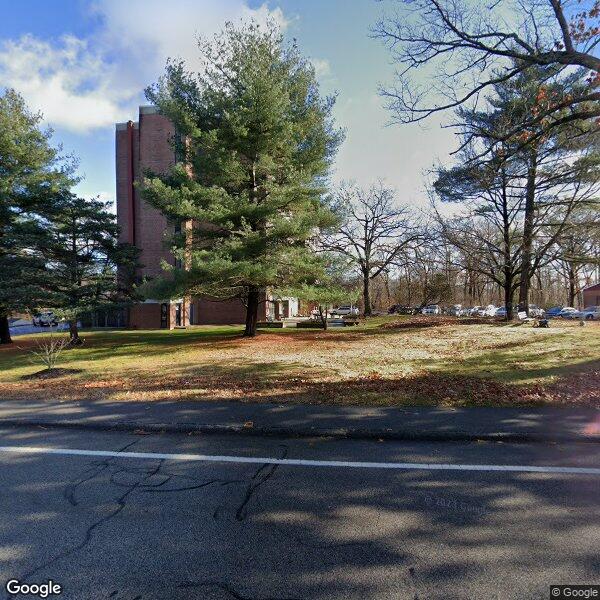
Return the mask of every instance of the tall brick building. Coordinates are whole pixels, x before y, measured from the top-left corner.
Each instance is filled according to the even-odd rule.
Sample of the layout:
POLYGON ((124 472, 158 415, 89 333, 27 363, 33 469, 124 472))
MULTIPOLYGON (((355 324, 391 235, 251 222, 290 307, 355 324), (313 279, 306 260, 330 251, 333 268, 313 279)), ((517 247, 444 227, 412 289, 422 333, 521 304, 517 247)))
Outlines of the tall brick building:
MULTIPOLYGON (((172 123, 153 106, 140 106, 138 122, 116 123, 116 178, 117 220, 121 230, 121 240, 135 245, 141 251, 139 277, 155 278, 162 274, 161 261, 175 265, 175 260, 165 242, 173 227, 159 211, 149 205, 141 198, 135 182, 148 170, 158 174, 165 172, 174 164, 175 158, 171 140, 175 132, 172 123)), ((204 298, 150 299, 129 309, 128 323, 131 328, 171 328, 193 324, 220 324, 241 323, 245 322, 245 308, 240 299, 217 301, 204 298)), ((277 301, 262 302, 259 309, 259 319, 294 316, 297 312, 297 302, 293 299, 285 299, 277 301)))

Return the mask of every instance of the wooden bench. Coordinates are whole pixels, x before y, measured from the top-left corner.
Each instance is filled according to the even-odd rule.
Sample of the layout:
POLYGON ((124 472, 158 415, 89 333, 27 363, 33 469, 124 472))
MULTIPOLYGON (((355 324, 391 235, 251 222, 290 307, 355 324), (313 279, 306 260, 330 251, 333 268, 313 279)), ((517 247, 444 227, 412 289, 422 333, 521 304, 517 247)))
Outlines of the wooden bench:
POLYGON ((350 317, 352 318, 344 318, 343 321, 344 326, 355 326, 360 324, 358 318, 354 318, 350 317))
POLYGON ((532 322, 533 326, 536 327, 549 328, 549 320, 546 318, 536 318, 528 317, 526 311, 519 311, 517 314, 519 321, 523 323, 532 322))
POLYGON ((519 321, 525 323, 535 321, 527 315, 526 311, 518 311, 517 316, 519 321))

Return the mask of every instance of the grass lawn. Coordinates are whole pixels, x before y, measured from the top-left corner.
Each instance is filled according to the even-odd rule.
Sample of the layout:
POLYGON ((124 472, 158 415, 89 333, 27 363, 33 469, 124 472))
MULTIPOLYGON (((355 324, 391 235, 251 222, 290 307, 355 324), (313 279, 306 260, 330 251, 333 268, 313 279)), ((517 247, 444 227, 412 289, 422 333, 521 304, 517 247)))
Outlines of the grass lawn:
POLYGON ((12 346, 0 347, 0 398, 101 399, 121 401, 195 399, 362 404, 392 405, 413 404, 435 404, 449 406, 539 404, 600 404, 600 322, 581 327, 577 323, 553 321, 549 330, 522 325, 462 322, 446 318, 380 317, 359 326, 325 331, 288 329, 263 331, 254 339, 242 339, 240 326, 207 326, 171 331, 84 331, 84 347, 64 351, 58 366, 68 371, 52 378, 31 377, 43 367, 32 361, 31 352, 43 335, 16 337, 12 346))

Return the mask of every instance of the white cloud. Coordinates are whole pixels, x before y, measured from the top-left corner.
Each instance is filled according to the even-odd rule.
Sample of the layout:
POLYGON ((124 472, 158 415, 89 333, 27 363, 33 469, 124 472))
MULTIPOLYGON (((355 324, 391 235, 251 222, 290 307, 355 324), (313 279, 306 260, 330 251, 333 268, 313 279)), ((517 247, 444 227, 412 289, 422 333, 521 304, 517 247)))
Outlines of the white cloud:
POLYGON ((316 58, 311 60, 314 67, 316 76, 320 78, 330 75, 331 71, 330 62, 326 59, 320 59, 316 58))
POLYGON ((53 44, 41 41, 31 36, 24 36, 16 41, 10 40, 0 45, 0 84, 4 87, 13 87, 21 92, 33 109, 42 111, 47 121, 77 132, 110 124, 117 118, 119 101, 131 93, 130 89, 113 89, 110 85, 113 75, 113 67, 104 61, 102 56, 89 48, 86 42, 71 36, 65 36, 53 44))
POLYGON ((280 8, 270 9, 266 3, 255 9, 248 7, 246 0, 211 0, 200 2, 196 0, 127 0, 98 0, 94 6, 94 11, 101 16, 105 26, 102 35, 105 45, 114 48, 121 48, 143 59, 139 64, 147 64, 163 66, 168 57, 182 58, 191 64, 197 62, 198 54, 196 40, 198 36, 208 36, 221 30, 226 21, 236 22, 253 19, 260 23, 264 23, 269 19, 273 19, 284 29, 287 23, 280 8))
POLYGON ((271 18, 285 28, 287 23, 282 11, 264 4, 255 9, 249 7, 246 0, 205 0, 201 2, 194 0, 97 0, 92 11, 102 19, 100 29, 87 41, 68 35, 57 40, 43 41, 29 35, 0 43, 0 87, 13 87, 21 92, 32 109, 41 111, 49 124, 78 133, 87 132, 134 116, 136 104, 142 100, 142 89, 158 78, 168 57, 183 58, 194 68, 198 58, 196 39, 198 35, 207 36, 219 31, 226 21, 255 20, 262 23, 271 18))

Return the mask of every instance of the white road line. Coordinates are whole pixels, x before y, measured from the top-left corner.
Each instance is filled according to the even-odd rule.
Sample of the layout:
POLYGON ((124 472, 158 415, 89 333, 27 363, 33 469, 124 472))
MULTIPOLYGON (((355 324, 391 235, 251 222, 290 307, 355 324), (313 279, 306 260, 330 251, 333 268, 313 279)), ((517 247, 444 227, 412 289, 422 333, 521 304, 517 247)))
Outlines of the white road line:
POLYGON ((45 454, 75 456, 83 456, 156 460, 189 461, 227 463, 269 464, 291 466, 378 469, 407 470, 429 470, 507 472, 544 473, 600 475, 600 468, 582 467, 562 467, 518 465, 453 464, 437 463, 360 462, 350 461, 291 459, 280 459, 268 457, 253 457, 218 455, 184 454, 93 450, 20 446, 0 446, 0 452, 20 454, 45 454))

